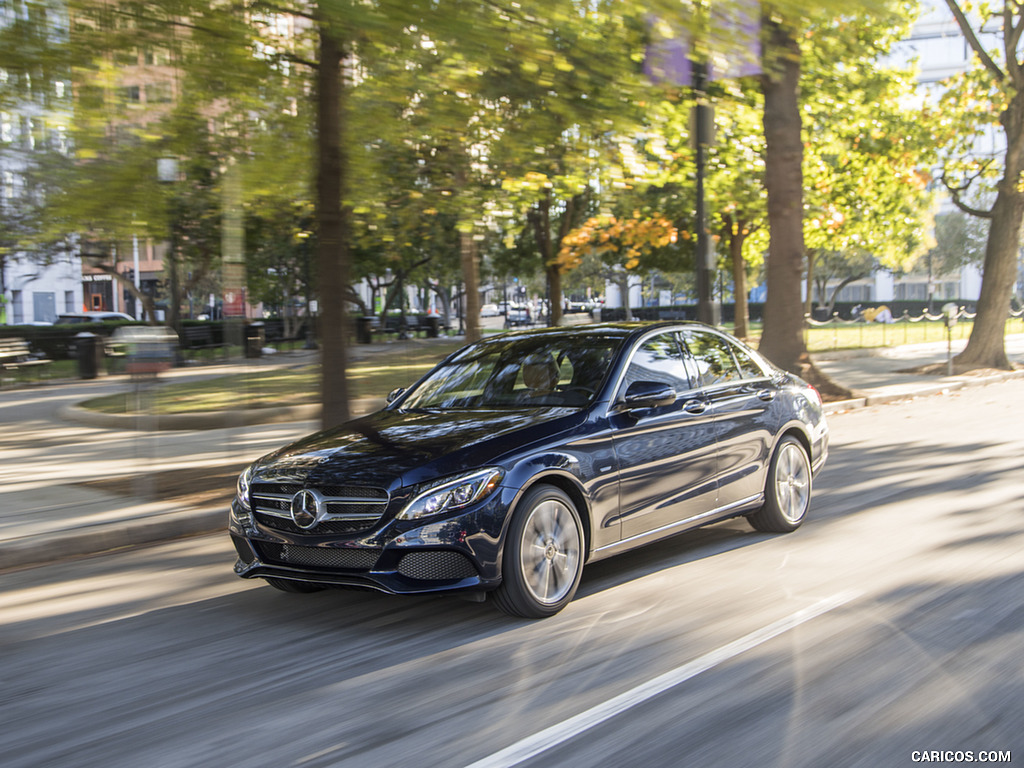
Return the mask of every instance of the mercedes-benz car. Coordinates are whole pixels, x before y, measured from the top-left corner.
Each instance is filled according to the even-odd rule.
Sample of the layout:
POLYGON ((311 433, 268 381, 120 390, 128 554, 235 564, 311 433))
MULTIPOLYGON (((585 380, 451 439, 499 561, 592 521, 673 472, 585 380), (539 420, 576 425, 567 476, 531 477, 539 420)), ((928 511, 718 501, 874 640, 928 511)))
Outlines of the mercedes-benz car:
POLYGON ((713 328, 694 323, 588 325, 508 333, 473 343, 450 355, 409 389, 393 392, 383 410, 304 438, 256 461, 240 477, 230 513, 230 534, 238 554, 235 572, 292 593, 345 585, 403 594, 453 592, 477 600, 490 600, 508 614, 538 619, 563 609, 574 597, 585 564, 703 525, 744 515, 758 531, 789 532, 801 525, 809 509, 813 479, 828 457, 828 429, 819 394, 800 378, 777 369, 743 343, 713 328))

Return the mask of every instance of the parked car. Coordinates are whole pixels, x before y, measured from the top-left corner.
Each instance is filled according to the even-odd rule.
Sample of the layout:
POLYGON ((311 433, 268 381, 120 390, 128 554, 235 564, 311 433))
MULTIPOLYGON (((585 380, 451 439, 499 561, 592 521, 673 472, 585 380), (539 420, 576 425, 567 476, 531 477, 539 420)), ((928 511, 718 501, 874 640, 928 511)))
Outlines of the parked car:
POLYGON ((312 435, 257 460, 241 475, 230 513, 230 534, 238 555, 234 571, 243 578, 262 578, 285 592, 308 592, 334 586, 363 587, 391 593, 463 592, 476 599, 490 599, 508 614, 529 617, 551 616, 572 600, 585 564, 709 523, 744 515, 758 531, 789 532, 800 526, 809 510, 813 477, 827 460, 828 429, 818 392, 795 376, 778 370, 741 342, 712 328, 692 323, 589 325, 507 333, 461 348, 408 389, 395 391, 382 411, 312 435))
POLYGON ((481 306, 480 315, 482 317, 495 317, 500 316, 501 312, 498 305, 493 303, 486 303, 481 306))
POLYGON ((533 314, 531 309, 528 305, 522 304, 508 304, 506 313, 504 326, 506 329, 531 325, 533 321, 533 314))
POLYGON ((136 319, 125 313, 108 311, 84 311, 86 312, 67 313, 59 314, 55 322, 57 324, 89 323, 94 322, 119 321, 130 321, 134 322, 136 319))
POLYGON ((106 354, 110 357, 123 358, 125 372, 135 376, 155 376, 171 367, 174 361, 179 342, 178 335, 170 328, 162 326, 123 326, 116 329, 106 344, 106 354))

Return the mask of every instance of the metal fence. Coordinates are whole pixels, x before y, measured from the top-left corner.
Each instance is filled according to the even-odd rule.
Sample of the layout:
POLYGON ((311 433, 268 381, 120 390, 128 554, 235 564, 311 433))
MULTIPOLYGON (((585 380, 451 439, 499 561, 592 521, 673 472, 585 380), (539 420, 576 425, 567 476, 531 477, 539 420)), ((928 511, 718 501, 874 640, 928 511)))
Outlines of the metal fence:
MULTIPOLYGON (((977 313, 967 312, 964 307, 958 307, 953 315, 954 324, 947 326, 948 317, 945 313, 935 314, 925 311, 915 317, 905 310, 901 316, 885 315, 885 306, 867 311, 852 319, 842 319, 837 312, 830 319, 823 321, 814 320, 809 315, 805 317, 805 342, 810 351, 817 351, 869 347, 881 347, 917 343, 944 341, 951 337, 956 340, 968 339, 977 313)), ((1008 312, 1006 333, 1024 333, 1024 309, 1008 312)))

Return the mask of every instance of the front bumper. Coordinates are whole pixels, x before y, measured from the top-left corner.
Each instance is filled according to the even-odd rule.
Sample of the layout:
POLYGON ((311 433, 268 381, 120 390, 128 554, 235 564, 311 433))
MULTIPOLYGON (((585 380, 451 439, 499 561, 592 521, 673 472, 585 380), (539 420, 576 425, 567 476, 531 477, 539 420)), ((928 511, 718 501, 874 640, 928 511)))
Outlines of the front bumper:
POLYGON ((278 578, 326 586, 360 587, 395 594, 419 594, 456 591, 488 591, 500 585, 500 561, 501 543, 515 491, 502 488, 480 504, 453 516, 426 521, 401 522, 386 514, 377 526, 356 536, 319 535, 282 530, 267 525, 239 507, 237 500, 232 503, 229 532, 238 556, 233 571, 242 578, 278 578))

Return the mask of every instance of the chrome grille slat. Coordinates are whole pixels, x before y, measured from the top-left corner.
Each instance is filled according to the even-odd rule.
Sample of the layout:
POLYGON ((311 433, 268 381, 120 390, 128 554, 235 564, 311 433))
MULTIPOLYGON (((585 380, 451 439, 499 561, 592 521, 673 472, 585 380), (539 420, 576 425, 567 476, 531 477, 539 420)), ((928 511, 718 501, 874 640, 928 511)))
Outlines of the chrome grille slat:
POLYGON ((258 513, 269 516, 285 519, 291 519, 291 515, 289 510, 280 510, 269 508, 257 507, 258 513))
POLYGON ((369 487, 331 486, 309 488, 318 494, 321 504, 321 517, 318 524, 308 529, 299 529, 292 521, 291 505, 292 499, 304 487, 296 484, 254 483, 251 493, 254 510, 263 526, 288 532, 357 534, 370 529, 382 516, 388 505, 389 495, 384 489, 369 487))

